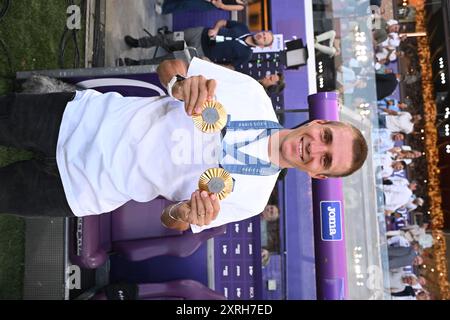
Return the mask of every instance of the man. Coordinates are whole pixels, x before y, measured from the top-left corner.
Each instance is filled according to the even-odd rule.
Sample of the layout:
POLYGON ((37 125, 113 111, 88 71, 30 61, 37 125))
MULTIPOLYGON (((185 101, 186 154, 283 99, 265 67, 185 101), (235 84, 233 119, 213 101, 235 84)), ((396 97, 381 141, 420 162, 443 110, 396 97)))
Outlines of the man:
POLYGON ((391 99, 385 98, 385 99, 378 101, 378 108, 382 111, 387 113, 388 111, 386 110, 389 110, 397 112, 405 111, 408 109, 408 105, 406 103, 400 102, 396 99, 391 99))
POLYGON ((378 153, 381 154, 391 150, 395 147, 395 143, 401 141, 405 142, 405 134, 400 132, 393 132, 385 128, 378 128, 374 130, 374 140, 373 144, 378 153))
POLYGON ((415 290, 419 290, 423 289, 421 282, 422 283, 426 283, 426 279, 420 276, 421 280, 414 274, 405 274, 402 268, 396 268, 398 269, 393 269, 389 271, 390 281, 390 286, 391 292, 396 293, 400 292, 404 290, 406 286, 411 286, 415 290))
POLYGON ((388 251, 389 269, 396 269, 401 268, 407 266, 417 266, 423 264, 423 259, 414 248, 410 246, 411 247, 388 247, 388 251))
POLYGON ((367 145, 359 130, 347 124, 317 120, 293 130, 280 128, 270 100, 258 82, 247 76, 195 57, 188 68, 181 60, 167 60, 158 67, 161 83, 167 85, 172 97, 124 97, 116 93, 102 94, 93 90, 87 90, 74 94, 26 95, 10 95, 0 100, 0 144, 35 150, 43 155, 44 163, 54 166, 43 166, 36 160, 23 161, 0 169, 0 212, 27 215, 48 215, 79 216, 94 215, 112 211, 130 200, 148 202, 159 196, 180 202, 165 209, 160 219, 166 227, 181 230, 191 228, 193 232, 244 219, 262 212, 273 189, 280 168, 299 168, 315 178, 348 175, 361 167, 367 155, 367 145), (203 133, 195 125, 191 115, 200 114, 204 101, 211 101, 214 96, 226 109, 229 119, 223 140, 220 133, 203 133), (199 178, 206 170, 220 166, 229 171, 234 181, 234 188, 230 195, 219 203, 218 195, 198 191, 199 178), (257 164, 262 169, 249 174, 246 170, 253 165, 246 158, 257 158, 257 164), (239 144, 239 152, 246 154, 243 164, 235 156, 239 144), (178 75, 188 75, 184 81, 178 75))
POLYGON ((377 177, 382 179, 386 179, 392 176, 394 172, 404 170, 406 166, 405 162, 403 161, 395 161, 387 154, 382 154, 374 160, 378 161, 375 163, 382 168, 379 169, 381 170, 377 175, 377 177))
POLYGON ((414 116, 410 113, 406 111, 402 111, 398 112, 386 109, 388 115, 379 115, 379 123, 381 128, 386 128, 393 132, 403 132, 409 134, 413 132, 415 126, 422 120, 422 116, 419 114, 414 115, 414 116))
POLYGON ((374 20, 373 25, 374 27, 372 31, 372 35, 374 42, 375 46, 379 45, 385 41, 389 39, 389 35, 392 34, 398 33, 400 30, 400 26, 396 20, 392 19, 391 19, 387 21, 383 18, 377 18, 374 20))
POLYGON ((263 212, 261 212, 261 219, 268 222, 273 222, 278 220, 280 215, 279 210, 279 208, 275 205, 266 205, 266 206, 263 212))
MULTIPOLYGON (((218 20, 213 28, 196 27, 184 30, 184 39, 187 46, 196 48, 197 52, 200 57, 205 56, 211 61, 223 65, 228 65, 234 68, 246 63, 251 59, 252 53, 252 48, 257 47, 261 48, 270 46, 273 42, 274 38, 272 32, 268 31, 264 31, 254 34, 250 33, 248 27, 244 24, 230 20, 218 20)), ((149 48, 155 46, 161 46, 167 51, 172 52, 181 48, 176 48, 176 43, 165 35, 161 35, 136 39, 128 35, 124 39, 129 46, 134 48, 139 47, 149 48)), ((133 64, 158 64, 164 60, 173 58, 173 54, 154 59, 135 61, 137 60, 126 59, 124 63, 133 64)))
POLYGON ((285 88, 284 75, 281 73, 278 73, 274 74, 269 74, 267 75, 263 78, 257 81, 264 87, 268 95, 281 93, 284 89, 285 88))
POLYGON ((269 249, 269 251, 276 251, 279 247, 279 224, 275 222, 280 220, 280 215, 279 208, 275 205, 266 205, 265 209, 260 215, 261 245, 264 248, 269 249))
POLYGON ((405 206, 408 211, 412 211, 417 209, 419 207, 423 206, 424 202, 424 199, 420 197, 411 197, 409 201, 405 206))
POLYGON ((392 184, 386 184, 383 186, 385 198, 385 210, 386 214, 390 214, 399 208, 407 204, 412 196, 414 191, 417 189, 418 183, 414 180, 410 182, 407 179, 399 177, 391 177, 386 181, 392 184))
POLYGON ((404 236, 400 235, 396 235, 389 238, 388 238, 387 242, 388 246, 393 247, 408 247, 410 246, 410 242, 404 236))

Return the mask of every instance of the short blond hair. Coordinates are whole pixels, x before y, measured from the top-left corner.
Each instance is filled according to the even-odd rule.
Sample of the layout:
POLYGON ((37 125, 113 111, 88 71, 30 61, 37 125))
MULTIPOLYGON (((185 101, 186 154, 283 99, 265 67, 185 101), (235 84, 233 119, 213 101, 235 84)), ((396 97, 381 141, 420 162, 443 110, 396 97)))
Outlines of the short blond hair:
POLYGON ((353 146, 352 150, 353 152, 352 163, 349 169, 342 173, 334 175, 326 175, 332 177, 345 177, 351 175, 362 167, 367 157, 368 153, 368 148, 367 143, 364 137, 359 129, 352 125, 348 123, 339 121, 327 121, 326 124, 339 127, 344 128, 344 127, 350 129, 354 137, 353 142, 353 146))

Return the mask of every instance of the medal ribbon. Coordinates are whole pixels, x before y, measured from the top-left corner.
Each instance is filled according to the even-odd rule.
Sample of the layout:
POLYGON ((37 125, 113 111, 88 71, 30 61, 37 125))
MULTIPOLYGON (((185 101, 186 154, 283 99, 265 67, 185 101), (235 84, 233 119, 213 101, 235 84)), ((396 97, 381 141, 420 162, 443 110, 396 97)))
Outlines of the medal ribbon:
POLYGON ((264 161, 240 151, 239 149, 252 143, 271 135, 282 128, 280 124, 276 122, 264 120, 234 121, 228 120, 226 128, 228 130, 253 130, 264 129, 264 131, 254 139, 251 141, 240 142, 232 144, 228 144, 222 139, 222 148, 223 150, 221 160, 220 158, 221 167, 230 173, 249 175, 267 176, 276 174, 282 169, 277 166, 269 162, 264 161), (246 164, 223 164, 223 160, 226 155, 232 156, 235 159, 246 164))

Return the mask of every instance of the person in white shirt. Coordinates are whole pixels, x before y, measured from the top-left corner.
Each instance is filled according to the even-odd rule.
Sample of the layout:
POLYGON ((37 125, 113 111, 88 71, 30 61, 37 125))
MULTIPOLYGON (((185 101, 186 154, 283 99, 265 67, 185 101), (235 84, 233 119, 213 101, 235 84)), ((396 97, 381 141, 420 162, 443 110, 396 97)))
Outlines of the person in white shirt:
POLYGON ((403 270, 402 268, 396 268, 394 269, 390 269, 389 271, 391 292, 400 292, 404 290, 406 286, 417 287, 421 284, 419 284, 417 276, 413 274, 406 274, 403 270))
POLYGON ((412 211, 417 209, 419 206, 423 206, 424 202, 424 199, 420 197, 413 197, 415 196, 411 197, 409 201, 405 206, 408 211, 412 211))
POLYGON ((410 242, 405 237, 400 235, 395 235, 397 236, 390 237, 387 241, 387 242, 389 246, 398 247, 408 247, 410 246, 410 242))
POLYGON ((60 95, 15 95, 13 99, 7 98, 0 101, 0 116, 6 113, 6 120, 0 123, 0 140, 18 147, 41 147, 33 144, 47 125, 51 128, 51 138, 42 139, 51 145, 46 154, 49 159, 56 157, 57 169, 49 174, 31 161, 0 168, 1 187, 0 211, 22 215, 52 215, 79 216, 94 215, 110 212, 131 200, 146 202, 162 196, 177 203, 163 210, 161 221, 166 227, 181 230, 191 228, 193 232, 248 218, 263 211, 275 184, 280 168, 297 168, 318 179, 349 175, 362 166, 367 154, 367 145, 359 130, 347 124, 317 120, 295 129, 281 129, 269 98, 259 83, 250 77, 195 57, 188 68, 182 60, 167 60, 157 68, 161 83, 168 86, 172 97, 124 97, 116 93, 102 94, 93 90, 86 90, 69 97, 64 96, 63 103, 53 106, 51 102, 60 95), (247 142, 238 151, 270 167, 254 175, 243 172, 230 174, 234 180, 234 188, 230 195, 220 202, 216 194, 198 191, 198 180, 205 170, 222 166, 248 169, 249 164, 233 157, 224 146, 237 146, 241 142, 247 142), (215 98, 225 107, 231 123, 252 123, 250 128, 234 129, 229 125, 221 142, 221 132, 206 134, 195 128, 191 115, 199 113, 204 102, 215 98), (40 113, 38 108, 49 103, 56 109, 58 117, 47 119, 48 115, 40 113), (12 121, 17 119, 23 133, 19 142, 12 121), (257 124, 269 124, 274 130, 260 129, 257 124), (28 115, 35 110, 39 123, 28 115), (176 75, 187 76, 186 80, 176 75), (19 113, 9 116, 8 112, 19 113))
POLYGON ((379 166, 381 170, 377 172, 378 173, 376 175, 378 179, 386 179, 392 176, 394 172, 395 171, 399 171, 405 169, 406 165, 403 161, 397 161, 393 160, 390 154, 386 153, 387 154, 378 154, 374 155, 374 163, 378 166, 379 166))
POLYGON ((380 127, 384 127, 393 132, 403 132, 407 134, 412 133, 414 129, 414 125, 422 119, 421 115, 417 114, 413 116, 408 112, 404 111, 398 112, 393 111, 389 111, 387 115, 380 115, 379 117, 380 123, 380 127))
POLYGON ((417 187, 417 182, 413 181, 409 182, 407 179, 399 177, 392 177, 388 180, 392 181, 392 185, 383 185, 384 192, 385 198, 385 211, 389 214, 393 212, 397 209, 407 204, 411 196, 417 187))
POLYGON ((391 150, 394 146, 396 141, 405 141, 405 134, 400 132, 393 132, 385 128, 375 128, 373 131, 373 145, 377 153, 384 153, 391 150))

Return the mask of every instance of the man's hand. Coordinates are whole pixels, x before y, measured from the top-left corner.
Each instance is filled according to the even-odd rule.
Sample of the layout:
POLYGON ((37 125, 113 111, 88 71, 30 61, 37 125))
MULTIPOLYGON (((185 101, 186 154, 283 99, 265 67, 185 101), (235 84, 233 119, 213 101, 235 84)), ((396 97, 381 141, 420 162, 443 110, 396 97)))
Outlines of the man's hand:
POLYGON ((215 39, 215 38, 217 35, 219 31, 218 29, 213 28, 208 30, 208 35, 211 39, 215 39))
POLYGON ((204 102, 208 100, 212 100, 215 94, 216 85, 216 81, 213 79, 207 79, 203 76, 193 76, 181 81, 176 82, 173 88, 172 93, 175 98, 181 100, 185 102, 185 108, 186 112, 190 117, 193 113, 200 114, 201 112, 201 108, 204 102))
POLYGON ((394 147, 390 149, 387 151, 394 153, 400 153, 402 151, 401 147, 394 147))
POLYGON ((384 111, 390 115, 394 115, 394 116, 398 115, 398 112, 397 112, 393 110, 387 109, 387 108, 382 111, 384 111))
POLYGON ((178 219, 187 223, 196 225, 201 227, 202 226, 208 225, 214 220, 215 220, 220 210, 220 204, 218 199, 215 194, 209 194, 205 191, 198 190, 193 193, 189 202, 184 205, 180 206, 177 210, 177 215, 178 219))
POLYGON ((211 2, 216 8, 221 9, 223 8, 223 4, 222 0, 211 0, 211 2))

